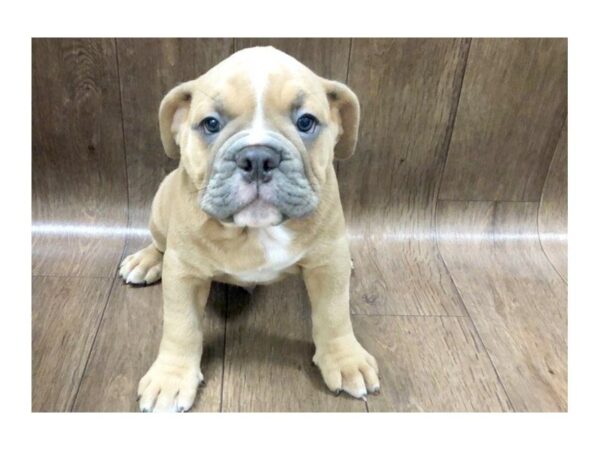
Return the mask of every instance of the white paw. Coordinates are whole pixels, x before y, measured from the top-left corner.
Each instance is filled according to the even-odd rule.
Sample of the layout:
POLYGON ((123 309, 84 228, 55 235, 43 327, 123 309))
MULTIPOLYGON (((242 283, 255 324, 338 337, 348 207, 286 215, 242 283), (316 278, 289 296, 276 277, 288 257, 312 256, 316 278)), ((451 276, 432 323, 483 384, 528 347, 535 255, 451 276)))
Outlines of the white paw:
POLYGON ((377 363, 373 356, 368 353, 352 335, 335 339, 317 347, 313 360, 315 364, 319 367, 324 380, 329 389, 337 394, 343 391, 356 398, 366 400, 367 393, 379 394, 380 387, 377 363))
POLYGON ((140 381, 138 388, 139 409, 143 412, 183 412, 189 410, 193 405, 198 387, 203 380, 203 376, 197 364, 184 362, 174 362, 168 363, 157 360, 140 381))
POLYGON ((122 261, 119 270, 119 275, 129 284, 150 284, 156 282, 161 278, 162 266, 162 260, 163 256, 152 244, 134 254, 130 255, 122 261))

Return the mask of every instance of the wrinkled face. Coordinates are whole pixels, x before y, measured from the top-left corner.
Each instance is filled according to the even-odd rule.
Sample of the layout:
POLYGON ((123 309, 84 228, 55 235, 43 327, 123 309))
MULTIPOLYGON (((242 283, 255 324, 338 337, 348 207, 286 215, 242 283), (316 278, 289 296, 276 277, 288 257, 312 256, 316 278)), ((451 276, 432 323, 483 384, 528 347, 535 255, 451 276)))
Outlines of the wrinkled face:
POLYGON ((354 95, 343 85, 320 78, 289 56, 272 48, 254 48, 238 52, 198 79, 175 88, 164 99, 160 110, 161 136, 168 154, 180 148, 184 167, 198 190, 198 204, 206 213, 220 221, 240 226, 261 227, 276 225, 288 219, 308 217, 319 204, 320 187, 326 182, 327 170, 331 164, 346 125, 354 135, 350 154, 353 149, 358 121, 358 104, 354 95), (345 117, 355 116, 355 124, 345 123, 345 117))

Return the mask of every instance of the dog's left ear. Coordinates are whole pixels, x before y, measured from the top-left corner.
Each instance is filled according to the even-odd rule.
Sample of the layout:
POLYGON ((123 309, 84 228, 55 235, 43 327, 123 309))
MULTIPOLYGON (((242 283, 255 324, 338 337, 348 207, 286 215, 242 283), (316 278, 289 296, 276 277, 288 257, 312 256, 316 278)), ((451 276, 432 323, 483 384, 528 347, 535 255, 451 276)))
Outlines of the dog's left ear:
POLYGON ((360 117, 360 107, 358 99, 356 95, 349 87, 342 83, 335 81, 323 79, 323 81, 333 118, 339 126, 337 141, 334 150, 334 155, 335 159, 347 159, 354 153, 358 137, 358 133, 360 117))
POLYGON ((195 80, 192 80, 179 85, 169 91, 163 99, 160 105, 159 112, 159 123, 161 140, 166 153, 170 158, 177 159, 180 154, 181 135, 183 127, 187 122, 192 96, 192 88, 195 80))

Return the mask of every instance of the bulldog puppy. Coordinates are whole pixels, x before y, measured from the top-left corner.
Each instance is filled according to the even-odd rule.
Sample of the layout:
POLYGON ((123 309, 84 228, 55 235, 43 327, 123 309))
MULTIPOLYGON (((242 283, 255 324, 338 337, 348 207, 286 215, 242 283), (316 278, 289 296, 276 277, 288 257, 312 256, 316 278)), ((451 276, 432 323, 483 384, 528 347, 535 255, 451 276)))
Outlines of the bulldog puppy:
POLYGON ((175 87, 162 100, 159 112, 160 134, 167 156, 180 159, 179 167, 164 179, 153 201, 150 224, 152 244, 127 258, 121 263, 120 274, 129 284, 147 284, 162 279, 164 309, 163 334, 157 358, 138 385, 140 411, 186 411, 192 407, 199 384, 204 380, 201 371, 203 313, 212 280, 248 287, 275 282, 289 274, 301 273, 306 285, 312 309, 312 334, 316 350, 313 360, 320 370, 328 388, 337 393, 344 391, 357 398, 365 398, 367 392, 379 392, 377 361, 360 345, 353 332, 349 309, 349 288, 351 260, 333 161, 351 156, 356 144, 359 121, 359 105, 356 95, 344 84, 322 78, 288 55, 271 47, 257 47, 237 52, 198 78, 175 87))

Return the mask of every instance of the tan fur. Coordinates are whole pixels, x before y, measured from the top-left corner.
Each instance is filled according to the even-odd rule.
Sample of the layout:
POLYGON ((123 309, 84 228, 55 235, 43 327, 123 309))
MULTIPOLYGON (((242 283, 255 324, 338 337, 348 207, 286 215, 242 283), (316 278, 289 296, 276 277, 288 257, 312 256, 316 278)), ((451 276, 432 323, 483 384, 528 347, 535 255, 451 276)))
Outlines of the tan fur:
POLYGON ((343 215, 333 163, 334 156, 346 158, 352 154, 356 143, 359 113, 357 97, 343 84, 319 78, 301 64, 273 49, 254 49, 233 55, 196 80, 182 84, 167 94, 160 107, 160 130, 165 150, 170 157, 182 156, 180 166, 163 181, 153 201, 150 226, 154 244, 124 261, 121 272, 125 279, 136 269, 138 279, 145 280, 144 270, 156 269, 158 252, 164 252, 162 267, 164 306, 164 328, 158 358, 139 384, 140 408, 147 411, 186 410, 192 406, 198 384, 202 379, 200 364, 202 348, 201 318, 212 280, 247 286, 252 283, 236 276, 262 267, 267 261, 257 230, 220 223, 205 213, 198 206, 198 193, 206 186, 213 157, 191 127, 209 113, 216 100, 232 119, 232 131, 217 138, 223 141, 237 130, 248 127, 257 105, 251 94, 249 72, 256 51, 272 60, 263 107, 270 126, 290 140, 301 152, 308 179, 318 191, 320 200, 316 211, 306 218, 289 220, 282 225, 293 236, 287 251, 299 258, 296 263, 283 269, 277 279, 292 273, 301 273, 305 280, 312 308, 313 336, 316 348, 314 361, 320 368, 327 386, 334 391, 343 390, 358 398, 379 390, 376 362, 355 339, 350 321, 349 304, 349 286, 351 263, 343 215), (304 105, 319 116, 326 126, 310 149, 305 148, 288 116, 290 106, 301 90, 304 94, 304 105))

